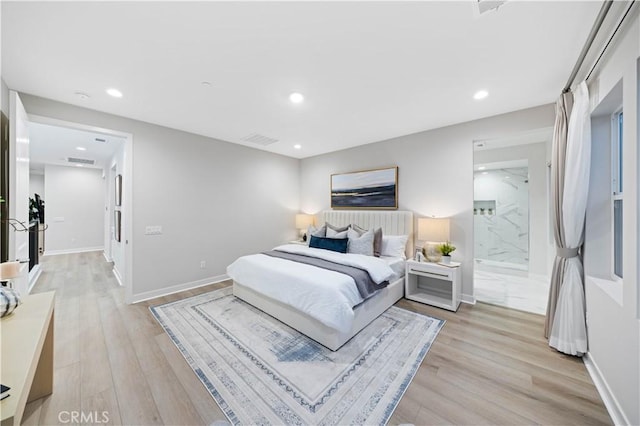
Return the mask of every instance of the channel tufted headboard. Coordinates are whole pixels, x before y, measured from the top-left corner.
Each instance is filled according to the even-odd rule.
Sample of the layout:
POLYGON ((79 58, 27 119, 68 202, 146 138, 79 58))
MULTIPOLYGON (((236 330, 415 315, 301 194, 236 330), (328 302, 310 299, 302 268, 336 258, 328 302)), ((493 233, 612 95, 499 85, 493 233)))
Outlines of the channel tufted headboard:
POLYGON ((319 225, 328 222, 333 225, 340 226, 345 226, 349 224, 355 224, 365 229, 382 227, 383 235, 409 235, 405 253, 408 259, 412 258, 414 254, 413 215, 412 211, 377 211, 355 210, 327 210, 321 212, 319 225))

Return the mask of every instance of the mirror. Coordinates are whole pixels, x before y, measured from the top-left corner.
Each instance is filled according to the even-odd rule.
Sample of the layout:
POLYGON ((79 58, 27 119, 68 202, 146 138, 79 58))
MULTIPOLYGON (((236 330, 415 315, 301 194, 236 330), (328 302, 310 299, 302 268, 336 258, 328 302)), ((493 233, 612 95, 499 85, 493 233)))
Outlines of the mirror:
POLYGON ((503 138, 478 141, 474 141, 474 290, 476 300, 544 315, 546 311, 549 283, 553 258, 553 238, 550 228, 550 193, 549 188, 552 127, 503 138))

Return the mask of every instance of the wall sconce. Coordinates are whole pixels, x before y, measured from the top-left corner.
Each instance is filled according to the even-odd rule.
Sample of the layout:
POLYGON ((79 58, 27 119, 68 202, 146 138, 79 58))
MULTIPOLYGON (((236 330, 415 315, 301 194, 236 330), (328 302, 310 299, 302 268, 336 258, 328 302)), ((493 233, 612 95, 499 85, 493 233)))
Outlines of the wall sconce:
POLYGON ((295 224, 296 228, 300 230, 300 236, 302 241, 306 241, 306 232, 309 226, 313 225, 314 219, 313 215, 303 214, 296 214, 295 220, 295 224))
POLYGON ((441 254, 438 249, 438 245, 449 241, 450 235, 450 218, 432 218, 426 217, 418 219, 418 240, 424 241, 423 251, 428 260, 432 262, 437 262, 441 260, 441 254))

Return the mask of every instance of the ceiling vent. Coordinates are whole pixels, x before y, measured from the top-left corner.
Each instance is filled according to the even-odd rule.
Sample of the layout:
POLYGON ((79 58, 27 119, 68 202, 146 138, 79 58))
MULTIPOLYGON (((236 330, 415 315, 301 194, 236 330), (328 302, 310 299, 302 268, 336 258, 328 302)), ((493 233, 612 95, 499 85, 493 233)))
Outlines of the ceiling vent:
POLYGON ((98 142, 102 143, 106 143, 106 139, 100 138, 95 138, 95 141, 98 142))
POLYGON ((69 157, 68 156, 67 160, 69 163, 80 164, 93 165, 95 164, 95 160, 86 159, 69 157))
POLYGON ((252 143, 264 146, 267 146, 272 144, 278 142, 278 139, 271 138, 266 136, 255 133, 247 136, 241 139, 243 141, 252 143))
POLYGON ((483 14, 492 10, 496 9, 496 10, 505 3, 506 3, 506 0, 477 0, 477 6, 480 14, 483 14))

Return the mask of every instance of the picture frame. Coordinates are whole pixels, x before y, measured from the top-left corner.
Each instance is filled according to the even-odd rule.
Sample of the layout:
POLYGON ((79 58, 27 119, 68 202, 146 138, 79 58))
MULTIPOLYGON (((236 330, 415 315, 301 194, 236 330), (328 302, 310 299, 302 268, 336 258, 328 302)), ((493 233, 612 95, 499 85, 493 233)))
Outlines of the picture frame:
POLYGON ((415 250, 414 259, 415 261, 420 262, 422 261, 422 257, 423 257, 422 253, 422 249, 420 248, 416 248, 415 250))
POLYGON ((115 210, 114 213, 114 237, 115 241, 120 242, 121 242, 121 211, 119 210, 115 210))
POLYGON ((381 209, 394 210, 398 208, 398 166, 393 167, 334 174, 330 175, 331 201, 331 209, 381 209))
POLYGON ((122 204, 122 176, 123 175, 119 174, 115 176, 115 206, 121 206, 122 204))

